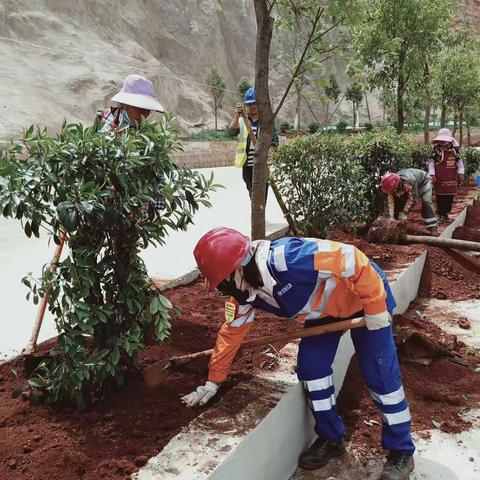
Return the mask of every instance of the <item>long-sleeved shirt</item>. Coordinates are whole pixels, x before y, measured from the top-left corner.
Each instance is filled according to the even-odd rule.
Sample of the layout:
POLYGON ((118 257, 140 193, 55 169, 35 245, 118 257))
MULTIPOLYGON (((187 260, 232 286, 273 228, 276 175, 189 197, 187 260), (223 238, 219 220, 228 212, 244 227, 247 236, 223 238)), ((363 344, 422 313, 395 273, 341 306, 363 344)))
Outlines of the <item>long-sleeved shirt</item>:
MULTIPOLYGON (((404 194, 408 196, 404 209, 405 213, 409 211, 413 202, 424 195, 428 190, 432 188, 431 184, 431 180, 428 174, 423 170, 412 168, 399 170, 398 174, 403 182, 413 188, 404 194)), ((394 211, 394 194, 388 194, 388 207, 390 216, 393 217, 394 211)))
POLYGON ((234 358, 244 338, 252 326, 257 308, 270 312, 280 317, 299 318, 305 321, 331 316, 337 318, 348 318, 355 313, 363 310, 365 316, 383 320, 389 318, 386 303, 386 293, 382 280, 365 255, 354 246, 326 240, 310 239, 288 237, 271 242, 265 241, 256 242, 255 260, 263 282, 263 287, 251 290, 248 298, 240 303, 232 298, 226 305, 226 320, 218 334, 215 348, 209 364, 209 380, 217 383, 225 380, 234 358))

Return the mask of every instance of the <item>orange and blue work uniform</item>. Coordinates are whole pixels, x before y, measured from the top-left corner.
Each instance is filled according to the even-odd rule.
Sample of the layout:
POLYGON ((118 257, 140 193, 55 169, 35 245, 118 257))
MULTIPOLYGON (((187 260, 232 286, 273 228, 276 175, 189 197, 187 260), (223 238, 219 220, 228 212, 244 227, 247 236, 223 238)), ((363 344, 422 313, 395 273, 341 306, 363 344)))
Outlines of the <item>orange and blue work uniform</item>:
MULTIPOLYGON (((392 334, 391 317, 396 304, 384 272, 355 246, 324 240, 289 237, 270 242, 265 241, 253 242, 257 248, 255 259, 265 286, 249 292, 250 296, 240 303, 233 299, 226 304, 226 321, 219 332, 209 367, 209 380, 219 383, 225 380, 235 355, 252 325, 257 308, 282 317, 303 319, 306 327, 362 316, 377 329, 360 328, 352 330, 351 334, 362 374, 372 397, 382 416, 382 443, 384 448, 412 454, 415 449, 411 436, 411 417, 402 384, 398 360, 392 334)), ((344 425, 336 410, 332 366, 342 333, 334 332, 302 339, 299 346, 297 369, 298 378, 304 384, 315 421, 315 431, 321 437, 335 442, 345 435, 344 425)))

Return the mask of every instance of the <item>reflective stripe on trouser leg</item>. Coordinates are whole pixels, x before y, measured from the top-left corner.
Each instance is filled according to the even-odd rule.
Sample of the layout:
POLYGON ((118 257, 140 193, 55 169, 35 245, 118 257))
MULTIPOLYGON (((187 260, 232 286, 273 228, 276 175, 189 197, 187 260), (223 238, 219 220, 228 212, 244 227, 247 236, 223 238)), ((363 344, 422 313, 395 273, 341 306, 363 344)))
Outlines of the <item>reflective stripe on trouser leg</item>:
POLYGON ((376 330, 369 330, 365 327, 352 330, 351 333, 361 371, 370 393, 382 416, 382 446, 387 449, 412 454, 415 449, 411 435, 411 418, 407 400, 403 389, 397 355, 392 334, 392 326, 376 330))
MULTIPOLYGON (((302 339, 299 348, 297 366, 298 379, 303 383, 315 421, 315 431, 320 437, 331 440, 338 440, 342 438, 345 432, 344 426, 335 406, 335 393, 333 384, 332 365, 341 335, 340 331, 302 339)), ((308 327, 308 322, 304 325, 308 327)))
POLYGON ((422 197, 422 215, 424 223, 427 228, 436 228, 438 225, 432 200, 431 191, 425 193, 422 197))

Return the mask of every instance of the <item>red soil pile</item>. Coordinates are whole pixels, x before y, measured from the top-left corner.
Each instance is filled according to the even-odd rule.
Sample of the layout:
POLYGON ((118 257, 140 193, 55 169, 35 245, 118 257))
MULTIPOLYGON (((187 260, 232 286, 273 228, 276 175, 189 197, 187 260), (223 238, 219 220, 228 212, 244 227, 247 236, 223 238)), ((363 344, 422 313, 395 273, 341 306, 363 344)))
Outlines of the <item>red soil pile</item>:
MULTIPOLYGON (((407 315, 395 317, 395 330, 405 337, 405 331, 430 339, 438 346, 435 352, 430 352, 433 360, 429 366, 411 362, 412 358, 404 354, 406 350, 399 345, 399 354, 403 379, 403 383, 412 414, 413 424, 413 431, 431 429, 436 427, 446 432, 455 433, 466 429, 471 425, 459 417, 464 409, 477 408, 480 404, 480 375, 473 370, 480 359, 480 354, 468 349, 452 335, 447 335, 436 326, 424 319, 415 319, 407 315)), ((361 450, 381 449, 381 419, 363 380, 355 357, 350 366, 341 392, 337 400, 337 406, 345 421, 348 438, 361 450)))
POLYGON ((433 247, 428 247, 428 256, 421 280, 420 289, 421 294, 428 297, 441 299, 460 300, 476 299, 480 298, 480 258, 463 253, 451 250, 445 250, 433 247))
MULTIPOLYGON (((153 390, 143 386, 139 379, 130 379, 124 387, 113 393, 109 399, 83 413, 67 408, 56 410, 47 405, 31 406, 27 400, 10 398, 12 391, 25 384, 25 378, 16 378, 10 369, 15 368, 22 374, 22 360, 18 360, 0 365, 0 479, 19 480, 56 480, 65 479, 102 480, 125 479, 145 463, 148 458, 158 453, 179 430, 207 408, 189 409, 180 402, 180 397, 206 381, 207 360, 195 362, 179 370, 167 372, 163 385, 153 390)), ((180 355, 212 347, 224 317, 224 300, 217 293, 207 292, 202 281, 166 292, 167 296, 182 310, 182 316, 173 322, 171 343, 164 343, 147 348, 140 356, 141 363, 146 364, 174 355, 180 355)), ((275 362, 264 353, 265 348, 259 347, 245 353, 234 365, 232 378, 222 388, 223 393, 240 381, 248 378, 248 374, 239 374, 234 372, 275 368, 275 362)), ((298 328, 294 322, 259 314, 253 327, 251 337, 264 336, 298 328)))

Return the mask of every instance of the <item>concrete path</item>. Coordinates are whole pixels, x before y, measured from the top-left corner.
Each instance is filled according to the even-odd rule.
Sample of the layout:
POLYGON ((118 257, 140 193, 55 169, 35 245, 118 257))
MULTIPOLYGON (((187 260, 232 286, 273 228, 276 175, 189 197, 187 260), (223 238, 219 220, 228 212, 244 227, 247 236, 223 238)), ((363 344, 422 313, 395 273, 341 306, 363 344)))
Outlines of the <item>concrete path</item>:
MULTIPOLYGON (((28 239, 23 232, 19 221, 0 219, 0 304, 2 308, 0 319, 0 362, 19 353, 29 338, 32 324, 38 308, 31 302, 27 302, 25 296, 28 290, 21 282, 21 278, 29 272, 33 272, 34 276, 39 276, 42 266, 50 261, 55 246, 46 244, 48 237, 41 232, 41 239, 28 239)), ((175 232, 168 238, 165 246, 156 248, 151 247, 142 253, 151 276, 167 279, 175 278, 196 267, 192 253, 193 248, 198 239, 209 229, 219 226, 229 226, 249 235, 250 227, 250 204, 248 194, 241 177, 241 171, 233 167, 214 168, 215 182, 224 185, 226 189, 220 189, 211 195, 212 209, 202 208, 195 217, 195 224, 190 226, 186 232, 175 232)), ((269 232, 280 229, 285 223, 280 209, 270 190, 267 206, 267 227, 269 232)), ((56 332, 53 320, 47 312, 40 336, 40 341, 54 336, 56 332)), ((212 170, 203 168, 202 173, 208 176, 212 170)))

